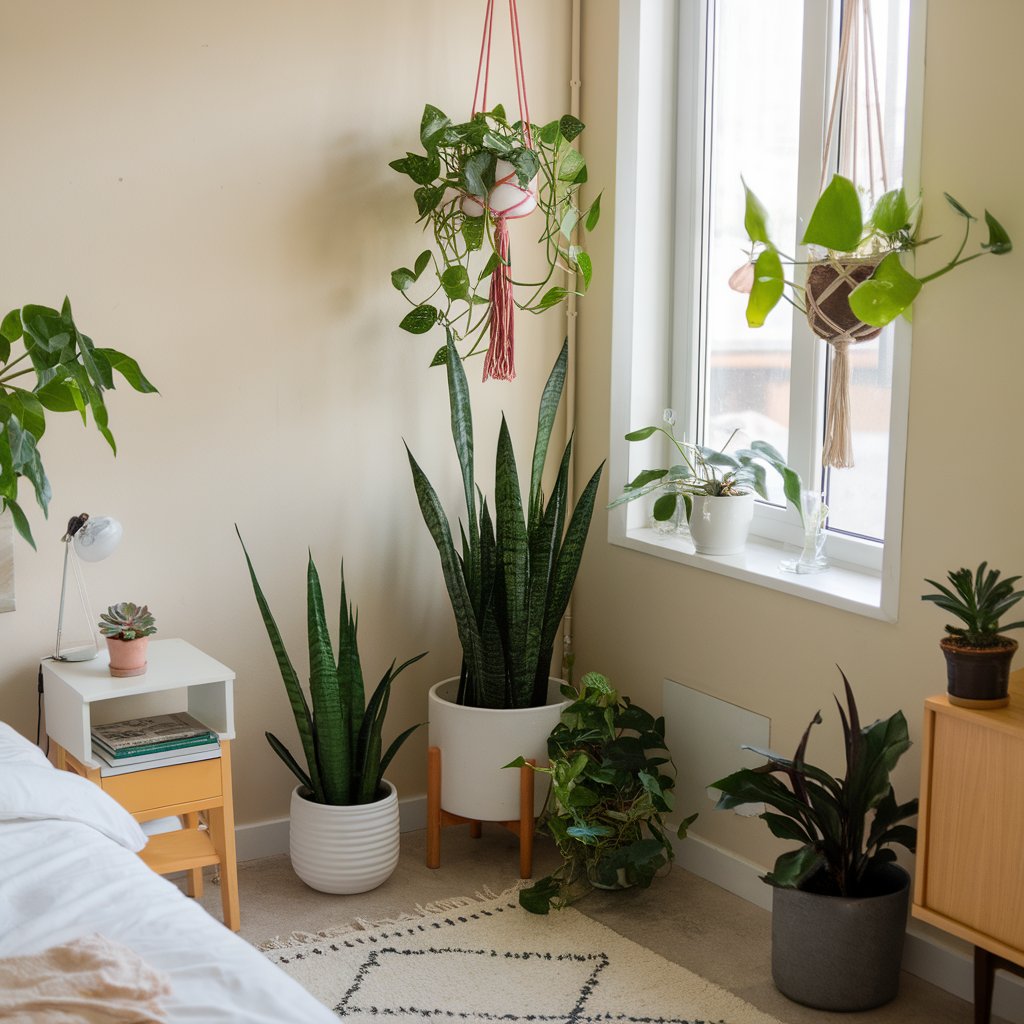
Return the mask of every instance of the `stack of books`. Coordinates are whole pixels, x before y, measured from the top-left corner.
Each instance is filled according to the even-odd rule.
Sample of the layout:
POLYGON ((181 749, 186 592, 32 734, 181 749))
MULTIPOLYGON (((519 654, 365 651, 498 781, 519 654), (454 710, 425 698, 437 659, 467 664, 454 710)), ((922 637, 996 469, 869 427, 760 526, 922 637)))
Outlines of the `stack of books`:
POLYGON ((91 731, 93 756, 101 763, 101 776, 105 777, 142 770, 215 758, 220 756, 220 745, 216 733, 187 713, 179 713, 127 720, 93 727, 91 731))

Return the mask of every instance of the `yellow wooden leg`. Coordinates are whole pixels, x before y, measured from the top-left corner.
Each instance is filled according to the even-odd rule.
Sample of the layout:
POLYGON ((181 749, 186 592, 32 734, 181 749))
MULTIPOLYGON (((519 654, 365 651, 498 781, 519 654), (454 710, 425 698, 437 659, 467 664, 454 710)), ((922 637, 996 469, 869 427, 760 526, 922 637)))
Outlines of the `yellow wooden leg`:
POLYGON ((219 856, 223 917, 225 925, 233 931, 239 931, 240 924, 233 802, 231 783, 230 742, 221 741, 221 758, 223 806, 209 809, 206 813, 210 837, 219 856))
MULTIPOLYGON (((188 872, 188 896, 199 900, 203 894, 203 867, 195 867, 188 872)), ((200 822, 198 812, 183 814, 185 828, 191 830, 198 830, 200 822)))

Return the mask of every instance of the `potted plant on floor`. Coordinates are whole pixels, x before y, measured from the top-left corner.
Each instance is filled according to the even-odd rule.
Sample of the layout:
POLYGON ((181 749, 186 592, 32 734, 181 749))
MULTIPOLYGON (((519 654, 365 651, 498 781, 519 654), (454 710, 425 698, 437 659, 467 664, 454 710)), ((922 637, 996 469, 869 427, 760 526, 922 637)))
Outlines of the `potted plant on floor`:
MULTIPOLYGON (((541 915, 568 905, 595 889, 648 888, 657 873, 674 860, 674 850, 663 816, 672 811, 675 780, 665 769, 674 767, 665 744, 664 718, 656 718, 615 691, 606 677, 592 671, 582 678, 579 690, 564 685, 561 692, 571 703, 548 738, 549 766, 534 769, 552 779, 550 793, 540 828, 553 839, 564 862, 556 871, 519 893, 519 903, 527 910, 541 915)), ((684 839, 688 826, 698 817, 694 813, 677 828, 676 835, 684 839)), ((527 762, 520 756, 506 767, 520 767, 527 762)))
POLYGON ((985 210, 988 238, 977 251, 963 256, 975 217, 947 192, 944 197, 964 223, 964 236, 953 258, 941 268, 918 278, 903 265, 903 256, 935 240, 919 238, 920 203, 910 203, 902 187, 883 193, 865 219, 858 190, 850 179, 835 174, 817 201, 800 244, 812 247, 803 286, 785 276, 783 260, 795 265, 799 262, 783 254, 769 236, 765 207, 744 182, 746 201, 744 223, 751 245, 749 263, 734 274, 729 283, 735 290, 749 293, 746 312, 749 327, 759 328, 784 295, 805 316, 813 333, 833 345, 834 356, 823 462, 838 467, 853 465, 848 414, 849 370, 848 345, 872 339, 901 314, 909 316, 911 306, 924 285, 985 254, 1002 255, 1012 251, 1012 240, 997 219, 985 210), (784 294, 787 286, 792 290, 792 298, 784 294))
POLYGON ((609 509, 638 499, 656 491, 665 491, 654 503, 653 517, 658 522, 670 521, 676 516, 678 504, 682 501, 696 553, 711 555, 731 555, 743 551, 753 515, 754 493, 767 500, 766 465, 780 474, 786 499, 801 513, 801 480, 796 471, 787 466, 781 454, 765 441, 753 441, 749 447, 730 454, 726 451, 738 431, 733 431, 721 451, 683 441, 674 434, 675 417, 671 410, 666 410, 664 426, 648 426, 626 434, 625 439, 631 442, 645 441, 657 432, 668 438, 682 459, 681 463, 665 468, 644 470, 625 486, 623 493, 608 505, 609 509))
MULTIPOLYGON (((511 343, 513 307, 538 314, 561 304, 571 292, 563 283, 551 283, 557 273, 572 274, 584 293, 592 280, 592 258, 572 238, 575 228, 595 229, 600 215, 600 195, 584 213, 577 206, 579 189, 587 179, 586 161, 572 145, 585 126, 569 114, 542 126, 509 120, 502 105, 475 113, 468 122, 456 123, 437 107, 427 104, 421 117, 420 138, 424 153, 409 153, 389 165, 412 180, 419 219, 431 236, 433 247, 421 251, 411 268, 399 267, 391 273, 392 284, 411 305, 399 327, 414 334, 424 334, 440 323, 456 342, 466 341, 463 359, 488 350, 483 377, 513 378, 511 343), (547 267, 539 281, 523 282, 512 279, 507 222, 536 212, 547 267), (508 335, 509 351, 495 354, 496 335, 508 335), (421 299, 410 297, 425 282, 428 286, 421 299), (516 286, 525 292, 521 300, 513 297, 516 286)), ((435 353, 432 365, 444 364, 450 350, 446 344, 435 353)))
POLYGON ((382 753, 382 733, 393 681, 402 671, 425 656, 426 651, 396 667, 393 660, 367 703, 357 640, 357 614, 347 599, 343 570, 341 576, 341 608, 337 658, 332 649, 318 573, 310 555, 307 570, 307 602, 310 700, 306 696, 243 543, 243 548, 255 595, 292 708, 306 763, 304 768, 273 733, 265 733, 269 744, 300 782, 292 792, 290 812, 290 858, 296 874, 309 886, 323 892, 339 894, 366 892, 388 880, 398 863, 400 826, 397 791, 383 775, 399 748, 418 726, 407 728, 382 753))
POLYGON ((1008 688, 1011 663, 1018 648, 1018 642, 1002 634, 1008 631, 1024 628, 1024 620, 1001 626, 999 620, 1024 597, 1024 592, 1013 587, 1022 578, 1018 575, 1000 580, 1000 570, 987 570, 987 562, 982 562, 974 574, 967 567, 946 574, 951 588, 932 580, 925 580, 939 592, 922 596, 922 600, 932 602, 960 619, 964 626, 946 625, 947 636, 939 642, 947 663, 948 700, 955 705, 977 709, 994 709, 1009 704, 1008 688))
POLYGON ((109 672, 112 677, 132 677, 145 674, 147 666, 147 653, 149 637, 157 632, 154 616, 145 605, 140 606, 132 602, 124 602, 108 607, 107 613, 101 613, 98 629, 106 639, 109 655, 109 672))
POLYGON ((895 863, 894 844, 915 851, 917 829, 902 822, 917 813, 917 799, 897 805, 889 774, 911 743, 903 712, 862 727, 853 693, 844 674, 847 710, 836 699, 843 727, 846 762, 845 776, 836 777, 804 760, 811 728, 821 722, 820 712, 813 717, 792 759, 757 750, 769 760, 761 768, 741 770, 712 784, 722 794, 716 806, 722 810, 759 802, 773 808, 760 815, 776 837, 800 843, 798 848, 780 856, 764 880, 773 887, 772 972, 776 986, 790 999, 822 1010, 857 1011, 878 1007, 896 996, 909 898, 909 874, 895 863))
MULTIPOLYGON (((558 720, 564 702, 557 681, 549 678, 554 644, 583 553, 603 465, 595 471, 573 509, 567 487, 573 440, 568 440, 546 504, 541 488, 550 437, 563 390, 568 358, 568 346, 564 343, 541 395, 528 494, 522 495, 509 428, 503 416, 495 455, 494 516, 475 478, 473 426, 466 375, 449 333, 447 369, 452 429, 466 501, 466 522, 460 523, 461 553, 456 550, 451 527, 437 494, 411 452, 407 453, 421 512, 438 551, 462 649, 461 675, 434 685, 429 694, 429 744, 441 748, 443 759, 441 802, 446 811, 474 820, 505 821, 520 817, 519 784, 501 767, 518 754, 544 760, 547 736, 558 720)), ((537 794, 537 813, 543 794, 537 794)))

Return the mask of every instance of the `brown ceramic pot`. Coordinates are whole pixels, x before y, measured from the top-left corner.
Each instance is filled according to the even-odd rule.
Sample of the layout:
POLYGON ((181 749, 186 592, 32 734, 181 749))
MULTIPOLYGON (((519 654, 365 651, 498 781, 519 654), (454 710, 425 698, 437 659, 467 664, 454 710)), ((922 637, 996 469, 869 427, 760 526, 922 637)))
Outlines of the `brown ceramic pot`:
POLYGON ((147 667, 147 652, 149 637, 143 637, 128 641, 115 638, 107 637, 106 641, 110 657, 110 675, 116 677, 130 677, 145 674, 147 667))
POLYGON ((1009 702, 1008 690, 1011 663, 1018 648, 1018 642, 1007 637, 999 637, 1002 642, 998 647, 976 648, 956 644, 948 637, 940 641, 940 646, 945 656, 947 665, 947 695, 950 702, 959 706, 984 710, 1005 707, 1009 702))

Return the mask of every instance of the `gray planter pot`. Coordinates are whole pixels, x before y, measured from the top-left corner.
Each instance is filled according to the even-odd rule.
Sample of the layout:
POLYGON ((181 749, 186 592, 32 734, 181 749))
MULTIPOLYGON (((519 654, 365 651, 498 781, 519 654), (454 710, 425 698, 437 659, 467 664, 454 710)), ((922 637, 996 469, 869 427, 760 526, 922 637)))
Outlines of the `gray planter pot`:
POLYGON ((790 999, 813 1008, 832 1011, 861 1011, 879 1007, 897 995, 909 899, 909 874, 897 865, 885 865, 878 875, 882 895, 859 898, 836 897, 783 888, 773 889, 772 948, 772 975, 777 988, 790 999))

